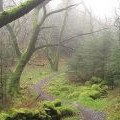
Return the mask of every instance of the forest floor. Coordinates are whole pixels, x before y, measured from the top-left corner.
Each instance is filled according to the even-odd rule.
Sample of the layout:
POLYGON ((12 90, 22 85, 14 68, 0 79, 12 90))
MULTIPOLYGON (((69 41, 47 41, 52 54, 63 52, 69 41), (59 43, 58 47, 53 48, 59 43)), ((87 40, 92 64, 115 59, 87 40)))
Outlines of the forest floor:
POLYGON ((105 97, 94 100, 86 96, 86 94, 90 92, 94 92, 92 89, 85 85, 76 84, 69 82, 68 78, 65 72, 66 71, 59 70, 62 72, 53 72, 49 70, 50 69, 44 67, 44 68, 29 66, 27 66, 23 74, 22 73, 21 84, 23 89, 22 93, 23 93, 22 97, 15 101, 15 103, 14 103, 16 108, 20 108, 25 107, 29 108, 37 106, 37 102, 44 102, 41 100, 46 100, 51 101, 57 99, 59 99, 62 103, 64 106, 68 105, 75 110, 76 113, 78 113, 77 115, 69 118, 64 118, 64 120, 105 120, 105 116, 106 116, 106 120, 120 120, 120 89, 117 88, 112 91, 110 89, 105 97), (82 97, 81 95, 82 92, 82 97), (32 103, 32 107, 31 105, 32 103))
POLYGON ((49 84, 50 80, 54 79, 53 78, 58 76, 59 74, 60 76, 60 72, 56 72, 54 73, 53 73, 47 77, 39 81, 34 85, 33 86, 33 93, 34 91, 37 95, 37 98, 35 99, 40 99, 44 100, 53 101, 55 98, 52 94, 48 93, 45 87, 46 86, 49 84))
MULTIPOLYGON (((61 72, 57 72, 55 73, 54 73, 43 79, 39 81, 34 85, 33 84, 33 89, 36 94, 37 92, 37 96, 36 99, 41 99, 39 100, 43 99, 41 100, 54 101, 56 99, 52 94, 48 93, 46 88, 48 88, 45 86, 48 86, 50 81, 54 79, 52 78, 55 78, 61 74, 61 72)), ((102 112, 96 111, 87 107, 85 107, 79 103, 80 104, 76 104, 76 107, 80 110, 79 114, 80 112, 80 120, 82 117, 82 120, 105 120, 105 116, 104 112, 102 112)))

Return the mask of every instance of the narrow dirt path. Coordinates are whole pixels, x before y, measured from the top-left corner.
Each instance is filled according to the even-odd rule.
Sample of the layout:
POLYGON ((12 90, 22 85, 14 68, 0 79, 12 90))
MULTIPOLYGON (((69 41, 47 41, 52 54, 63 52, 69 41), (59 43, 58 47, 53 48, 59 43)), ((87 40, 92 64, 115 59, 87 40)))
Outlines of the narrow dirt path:
POLYGON ((47 77, 41 80, 34 85, 33 86, 33 91, 37 94, 37 98, 35 99, 38 99, 52 101, 56 98, 55 97, 47 92, 47 90, 45 86, 47 86, 49 84, 50 80, 56 77, 62 73, 60 72, 55 72, 57 73, 52 73, 54 74, 50 75, 47 77))
POLYGON ((80 111, 80 113, 79 113, 82 119, 83 120, 106 120, 104 112, 94 110, 79 104, 76 105, 76 106, 80 111))
MULTIPOLYGON (((33 91, 37 94, 37 98, 36 99, 46 100, 51 101, 55 100, 55 97, 51 94, 48 93, 47 90, 46 86, 49 84, 50 80, 51 80, 56 77, 60 75, 62 72, 55 72, 57 73, 52 73, 54 74, 50 75, 47 77, 41 80, 34 85, 33 86, 33 91)), ((96 111, 87 107, 84 107, 84 106, 80 104, 76 104, 75 106, 80 110, 79 114, 81 119, 82 116, 82 120, 105 120, 105 114, 102 112, 96 111)))

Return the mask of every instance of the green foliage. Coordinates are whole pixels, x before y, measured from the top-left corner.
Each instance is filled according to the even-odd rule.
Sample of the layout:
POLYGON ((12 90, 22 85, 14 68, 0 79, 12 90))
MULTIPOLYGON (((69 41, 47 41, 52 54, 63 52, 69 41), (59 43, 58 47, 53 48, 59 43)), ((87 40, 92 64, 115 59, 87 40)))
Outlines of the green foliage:
POLYGON ((6 113, 2 112, 1 114, 0 112, 0 120, 4 120, 10 116, 6 113))
POLYGON ((75 74, 79 77, 79 81, 83 83, 91 79, 92 84, 100 84, 98 83, 102 81, 100 80, 105 80, 107 75, 107 67, 109 60, 109 59, 111 56, 111 49, 114 45, 111 39, 112 37, 111 31, 104 31, 106 32, 97 35, 97 36, 95 35, 88 39, 81 42, 80 43, 77 49, 75 54, 73 54, 73 56, 69 63, 69 69, 75 73, 73 74, 75 74), (92 77, 95 76, 97 77, 92 77))
POLYGON ((91 85, 94 84, 101 84, 103 80, 101 78, 97 77, 93 77, 89 80, 91 85))
POLYGON ((70 83, 68 82, 70 81, 66 80, 66 74, 61 74, 60 76, 52 80, 49 86, 49 89, 50 93, 51 93, 57 96, 57 98, 61 99, 62 100, 66 101, 65 104, 66 106, 66 104, 70 104, 75 101, 85 105, 91 107, 95 109, 103 109, 113 102, 113 99, 109 100, 105 97, 107 97, 106 94, 108 91, 108 87, 107 85, 95 84, 86 86, 82 86, 70 83), (61 88, 65 88, 66 87, 68 88, 65 90, 61 88), (69 88, 68 86, 69 84, 69 88), (103 97, 104 95, 104 99, 103 97))
MULTIPOLYGON (((55 114, 55 112, 54 114, 55 110, 57 110, 59 114, 62 118, 67 117, 74 116, 75 114, 74 109, 73 109, 69 106, 63 105, 65 106, 62 106, 60 100, 56 100, 52 102, 48 102, 48 101, 44 103, 44 107, 47 108, 46 111, 50 116, 51 114, 51 116, 55 114), (54 111, 49 111, 48 109, 50 108, 54 111)), ((53 118, 53 120, 54 120, 54 119, 53 118)))
POLYGON ((6 113, 4 113, 4 112, 0 114, 0 118, 1 118, 0 120, 61 120, 61 118, 65 117, 72 116, 76 113, 73 112, 73 108, 72 110, 69 106, 64 106, 64 107, 62 106, 60 100, 56 100, 52 102, 47 101, 45 102, 44 102, 42 106, 37 108, 38 109, 29 109, 25 108, 15 109, 14 108, 10 110, 6 113))
POLYGON ((115 48, 112 52, 112 53, 111 57, 107 66, 107 81, 106 82, 110 85, 115 86, 113 85, 118 85, 116 86, 120 85, 120 51, 119 46, 115 48))
POLYGON ((91 86, 91 89, 99 91, 101 91, 100 85, 94 84, 91 86))

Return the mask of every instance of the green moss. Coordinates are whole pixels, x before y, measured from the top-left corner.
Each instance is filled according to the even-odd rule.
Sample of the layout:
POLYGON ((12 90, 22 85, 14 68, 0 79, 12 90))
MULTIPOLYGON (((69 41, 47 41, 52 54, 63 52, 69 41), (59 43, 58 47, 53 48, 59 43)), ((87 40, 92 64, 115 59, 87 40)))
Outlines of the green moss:
POLYGON ((59 107, 63 105, 62 104, 60 100, 58 99, 53 102, 55 107, 59 107))
POLYGON ((73 109, 68 106, 62 106, 64 107, 60 107, 56 108, 60 111, 62 117, 70 117, 75 115, 74 109, 73 109))
POLYGON ((47 105, 44 109, 38 110, 34 110, 22 109, 24 108, 20 109, 13 109, 8 112, 8 114, 0 114, 1 118, 4 118, 1 120, 60 120, 61 118, 60 112, 53 107, 49 107, 47 105))
POLYGON ((100 85, 94 84, 91 86, 91 89, 99 91, 101 91, 100 85))
POLYGON ((9 114, 2 112, 4 113, 0 113, 0 120, 3 120, 7 119, 8 116, 9 118, 9 114))

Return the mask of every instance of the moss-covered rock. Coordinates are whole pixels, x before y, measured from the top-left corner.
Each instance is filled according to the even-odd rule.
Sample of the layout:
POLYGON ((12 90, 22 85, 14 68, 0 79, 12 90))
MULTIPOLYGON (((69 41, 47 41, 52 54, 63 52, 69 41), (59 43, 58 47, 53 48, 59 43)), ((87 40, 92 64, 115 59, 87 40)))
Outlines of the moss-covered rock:
POLYGON ((53 102, 55 107, 59 107, 63 105, 62 104, 60 100, 58 99, 53 102))
POLYGON ((36 110, 38 111, 33 111, 26 109, 22 109, 24 108, 20 109, 13 109, 8 112, 9 116, 4 120, 52 120, 51 117, 52 116, 49 116, 46 112, 41 110, 42 111, 36 110))
POLYGON ((45 103, 44 106, 45 111, 47 114, 47 115, 51 116, 52 120, 60 120, 61 118, 60 112, 55 108, 55 104, 52 102, 53 103, 48 102, 49 103, 45 103))
POLYGON ((67 107, 63 107, 60 100, 54 100, 56 101, 50 102, 47 101, 43 103, 43 106, 42 106, 37 109, 30 109, 32 110, 23 108, 19 109, 13 109, 9 110, 7 113, 1 113, 0 116, 1 119, 0 120, 60 120, 64 117, 72 116, 74 112, 73 111, 73 110, 66 106, 67 107))
POLYGON ((62 117, 70 117, 75 115, 75 113, 73 109, 67 106, 63 106, 65 107, 58 107, 58 109, 60 112, 62 117))

